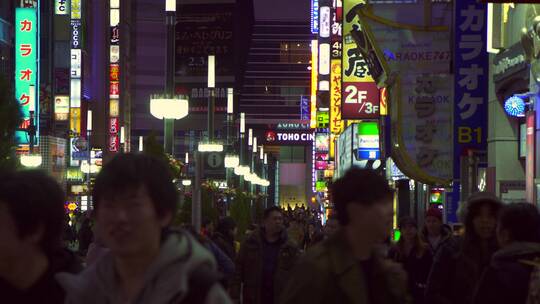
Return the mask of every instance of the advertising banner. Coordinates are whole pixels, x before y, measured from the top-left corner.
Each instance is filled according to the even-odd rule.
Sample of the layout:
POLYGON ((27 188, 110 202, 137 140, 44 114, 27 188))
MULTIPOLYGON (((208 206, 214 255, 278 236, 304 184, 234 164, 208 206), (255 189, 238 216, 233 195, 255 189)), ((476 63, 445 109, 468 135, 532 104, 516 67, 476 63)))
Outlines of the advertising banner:
POLYGON ((55 14, 58 15, 69 15, 69 0, 55 0, 55 14))
POLYGON ((300 119, 304 121, 309 121, 310 119, 310 110, 311 112, 310 105, 310 100, 309 96, 301 96, 300 105, 300 119))
POLYGON ((358 138, 357 159, 362 160, 371 160, 380 158, 380 145, 379 141, 380 137, 378 122, 361 122, 357 125, 358 127, 358 138))
MULTIPOLYGON (((395 83, 390 89, 381 88, 379 104, 381 116, 387 112, 387 101, 391 99, 393 103, 393 112, 391 116, 391 127, 392 153, 395 162, 405 175, 427 184, 447 185, 451 182, 453 175, 452 169, 453 153, 452 141, 453 131, 452 121, 453 109, 453 78, 450 72, 451 55, 450 44, 450 28, 438 27, 426 32, 419 27, 414 29, 418 21, 416 15, 404 15, 398 7, 380 5, 373 13, 386 20, 399 20, 404 26, 400 27, 392 26, 364 18, 372 30, 368 35, 375 37, 376 43, 384 53, 389 69, 397 75, 395 83)), ((449 25, 451 18, 451 10, 443 14, 449 25)))
POLYGON ((334 134, 338 134, 342 132, 344 128, 344 121, 342 120, 341 105, 342 102, 341 97, 341 60, 337 59, 332 59, 331 76, 330 101, 330 131, 334 134))
POLYGON ((354 1, 345 1, 344 6, 343 30, 342 43, 343 51, 342 58, 342 119, 349 119, 353 120, 357 119, 376 118, 380 116, 380 93, 372 75, 368 63, 363 56, 357 41, 355 41, 355 35, 364 34, 361 30, 362 24, 354 9, 365 1, 357 0, 354 1))
MULTIPOLYGON (((37 29, 39 25, 36 21, 36 8, 16 8, 15 17, 15 97, 20 103, 23 121, 20 129, 26 129, 30 124, 30 102, 34 103, 31 107, 35 109, 35 114, 39 114, 39 107, 37 95, 30 96, 30 86, 32 85, 36 88, 34 92, 38 92, 38 82, 37 55, 38 51, 37 38, 37 29)), ((27 144, 29 140, 26 130, 20 130, 16 132, 16 144, 27 144)), ((35 115, 35 125, 39 126, 38 115, 35 115)))
POLYGON ((310 130, 270 130, 266 131, 263 140, 264 145, 312 145, 314 140, 314 133, 310 130))
POLYGON ((55 120, 60 121, 67 121, 69 117, 70 112, 69 103, 69 96, 62 95, 58 95, 53 99, 55 100, 54 105, 54 114, 55 120))
POLYGON ((186 4, 177 12, 176 39, 176 74, 179 76, 185 76, 189 77, 198 76, 207 76, 207 61, 208 55, 216 55, 216 76, 234 75, 234 44, 233 31, 234 25, 233 18, 235 10, 235 4, 220 4, 219 6, 212 4, 186 4))
POLYGON ((82 34, 82 23, 80 19, 74 19, 76 20, 71 20, 71 49, 79 49, 81 48, 82 34))
POLYGON ((448 207, 447 214, 449 222, 457 222, 456 212, 458 207, 457 202, 463 199, 460 195, 461 164, 460 159, 468 150, 483 151, 487 150, 487 133, 488 97, 486 93, 488 89, 488 76, 489 58, 486 49, 487 5, 473 0, 462 0, 454 2, 455 8, 455 47, 454 58, 455 70, 454 127, 454 178, 452 204, 448 207))
POLYGON ((337 144, 337 148, 336 163, 337 169, 336 174, 336 178, 342 177, 348 169, 352 167, 353 163, 353 149, 352 145, 353 137, 353 132, 354 124, 346 128, 342 134, 338 137, 337 144))
POLYGON ((356 83, 348 83, 344 86, 342 108, 342 119, 359 119, 378 118, 380 115, 380 94, 379 90, 374 82, 360 82, 356 83))
POLYGON ((71 108, 70 111, 70 130, 73 135, 79 136, 81 131, 81 109, 79 108, 71 108))

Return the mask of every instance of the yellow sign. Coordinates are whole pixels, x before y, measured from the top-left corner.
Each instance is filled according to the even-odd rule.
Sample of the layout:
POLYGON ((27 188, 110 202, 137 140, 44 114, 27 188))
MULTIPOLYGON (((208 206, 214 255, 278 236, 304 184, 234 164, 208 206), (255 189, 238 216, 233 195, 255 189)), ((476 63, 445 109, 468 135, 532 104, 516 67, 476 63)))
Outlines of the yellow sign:
MULTIPOLYGON (((374 81, 369 72, 368 66, 366 62, 360 54, 356 44, 351 34, 354 25, 362 27, 356 15, 351 22, 347 22, 346 18, 344 18, 343 27, 343 41, 342 45, 343 49, 342 55, 343 83, 354 82, 372 82, 374 81)), ((344 1, 343 16, 349 15, 349 12, 359 5, 366 2, 362 0, 351 0, 347 1, 344 1)))
POLYGON ((317 67, 318 59, 318 40, 312 40, 311 43, 311 97, 310 101, 311 105, 310 109, 311 114, 310 119, 310 127, 315 129, 316 125, 316 110, 317 112, 316 104, 317 82, 318 71, 317 67))
POLYGON ((80 134, 81 132, 81 109, 79 108, 71 108, 70 111, 70 129, 73 133, 80 134))
POLYGON ((388 97, 388 92, 386 87, 381 89, 380 90, 380 115, 384 116, 388 115, 387 105, 388 97))
POLYGON ((71 0, 71 19, 81 19, 81 11, 82 9, 81 4, 81 0, 71 0))
POLYGON ((119 100, 117 99, 111 99, 110 102, 110 117, 118 117, 119 115, 119 100))
POLYGON ((341 62, 339 59, 331 60, 331 72, 330 79, 331 77, 330 98, 330 130, 332 134, 340 134, 344 129, 344 123, 341 117, 341 62))

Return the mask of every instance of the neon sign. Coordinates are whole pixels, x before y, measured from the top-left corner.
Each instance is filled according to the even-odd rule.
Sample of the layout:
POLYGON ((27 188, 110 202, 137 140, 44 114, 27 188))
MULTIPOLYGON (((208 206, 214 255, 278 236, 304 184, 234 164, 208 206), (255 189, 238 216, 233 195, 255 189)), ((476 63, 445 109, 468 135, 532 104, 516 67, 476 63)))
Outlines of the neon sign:
MULTIPOLYGON (((38 114, 38 105, 36 95, 30 96, 30 86, 37 87, 38 72, 37 67, 37 55, 38 51, 37 42, 37 30, 38 26, 36 12, 36 8, 16 8, 15 25, 16 30, 15 37, 15 96, 21 106, 23 122, 21 127, 30 126, 30 109, 33 108, 38 114), (31 101, 35 104, 30 105, 31 101)), ((26 131, 22 130, 16 132, 16 142, 19 144, 28 144, 29 142, 26 131)), ((39 125, 38 120, 39 115, 35 115, 35 125, 39 125)))

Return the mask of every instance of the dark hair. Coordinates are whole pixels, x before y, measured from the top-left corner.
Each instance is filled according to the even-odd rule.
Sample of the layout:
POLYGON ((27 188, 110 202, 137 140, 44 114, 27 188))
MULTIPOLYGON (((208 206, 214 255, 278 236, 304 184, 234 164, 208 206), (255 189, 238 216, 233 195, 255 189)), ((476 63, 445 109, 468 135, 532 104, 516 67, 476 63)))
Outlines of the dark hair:
POLYGON ((282 213, 282 209, 276 206, 271 206, 273 207, 268 207, 268 208, 264 210, 263 217, 264 220, 268 219, 268 218, 272 212, 278 212, 282 213))
POLYGON ((218 231, 224 234, 225 234, 228 232, 233 231, 236 227, 237 226, 236 223, 232 217, 223 217, 219 222, 216 228, 216 231, 218 231))
POLYGON ((65 221, 65 211, 64 207, 65 199, 64 192, 58 183, 44 172, 37 170, 26 170, 17 172, 3 173, 0 177, 0 203, 5 204, 9 213, 14 219, 19 237, 23 238, 35 233, 40 229, 44 229, 40 245, 44 253, 48 255, 53 253, 61 247, 62 232, 65 221))
POLYGON ((331 188, 331 192, 339 223, 344 226, 348 224, 349 220, 347 212, 347 205, 353 202, 359 204, 370 205, 378 201, 385 199, 392 199, 394 193, 389 186, 387 181, 384 177, 372 170, 354 167, 346 172, 343 177, 335 181, 331 188))
POLYGON ((540 215, 536 206, 529 203, 514 203, 504 206, 499 216, 499 220, 498 221, 500 228, 508 230, 512 241, 523 242, 540 242, 540 215))
POLYGON ((119 193, 136 189, 142 186, 145 187, 159 217, 163 217, 168 213, 174 214, 177 207, 177 203, 178 193, 173 181, 169 166, 163 161, 155 157, 143 154, 139 154, 128 153, 118 155, 105 165, 96 178, 95 185, 93 190, 94 202, 94 208, 97 211, 101 202, 104 198, 112 198, 119 193))
POLYGON ((476 233, 473 227, 474 226, 473 222, 475 218, 479 215, 481 210, 483 206, 488 206, 493 216, 497 218, 502 205, 501 201, 497 197, 492 194, 485 192, 479 192, 472 195, 469 198, 467 202, 465 218, 466 236, 473 239, 476 239, 476 233))

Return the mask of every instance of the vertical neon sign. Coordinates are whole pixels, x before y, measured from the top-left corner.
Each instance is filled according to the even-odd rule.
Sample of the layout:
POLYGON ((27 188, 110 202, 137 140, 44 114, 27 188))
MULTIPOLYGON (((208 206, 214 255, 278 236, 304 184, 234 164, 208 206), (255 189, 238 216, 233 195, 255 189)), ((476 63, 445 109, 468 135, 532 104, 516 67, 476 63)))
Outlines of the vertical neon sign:
POLYGON ((120 5, 120 1, 112 0, 110 2, 110 52, 109 75, 109 129, 108 152, 118 153, 120 146, 119 129, 119 115, 120 79, 120 50, 119 41, 120 5))
MULTIPOLYGON (((29 144, 29 139, 26 130, 30 124, 30 102, 33 101, 32 108, 36 110, 36 115, 38 112, 38 102, 37 93, 30 97, 30 85, 37 87, 38 81, 37 56, 38 52, 37 39, 37 31, 38 27, 36 9, 34 8, 16 8, 15 28, 16 32, 15 37, 15 97, 20 103, 23 120, 20 130, 16 132, 16 142, 19 144, 29 144)), ((38 126, 38 120, 36 117, 34 125, 38 126)), ((39 115, 34 116, 39 118, 39 115)))

